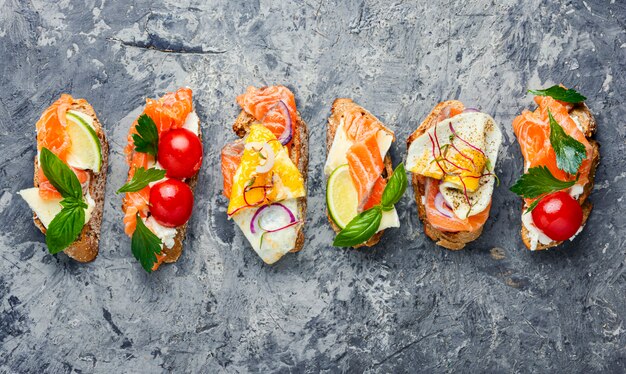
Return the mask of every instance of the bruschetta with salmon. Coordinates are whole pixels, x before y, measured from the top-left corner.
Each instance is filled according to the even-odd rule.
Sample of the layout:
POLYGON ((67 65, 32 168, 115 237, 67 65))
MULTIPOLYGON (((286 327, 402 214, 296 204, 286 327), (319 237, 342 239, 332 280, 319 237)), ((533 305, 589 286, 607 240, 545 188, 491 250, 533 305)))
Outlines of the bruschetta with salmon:
POLYGON ((37 155, 34 162, 34 187, 22 190, 19 193, 32 210, 35 224, 46 236, 46 242, 50 253, 64 252, 70 257, 80 262, 88 262, 94 260, 98 254, 108 162, 108 145, 104 131, 91 105, 85 99, 74 99, 71 95, 63 94, 56 102, 46 109, 36 124, 37 140, 37 155))
POLYGON ((595 172, 600 160, 598 143, 592 139, 597 127, 594 117, 585 103, 586 98, 576 91, 559 85, 541 90, 530 90, 535 96, 534 100, 538 107, 534 111, 524 110, 513 122, 512 126, 519 143, 524 162, 524 174, 510 189, 524 199, 522 210, 522 224, 521 233, 524 244, 531 250, 542 250, 557 246, 567 240, 571 240, 581 231, 589 216, 593 205, 587 200, 593 189, 595 172))
POLYGON ((497 180, 494 169, 502 140, 502 136, 499 126, 491 116, 476 109, 466 108, 462 102, 454 100, 439 103, 411 135, 407 141, 407 169, 413 174, 412 181, 419 218, 423 222, 425 234, 441 246, 451 250, 458 250, 479 237, 489 216, 493 190, 497 180))
POLYGON ((129 167, 127 183, 119 189, 117 193, 125 193, 122 206, 124 213, 123 221, 125 233, 131 237, 131 250, 134 256, 148 273, 156 270, 163 263, 171 263, 177 261, 182 252, 188 221, 191 216, 194 204, 194 192, 203 157, 200 121, 193 108, 192 89, 182 88, 156 99, 147 99, 143 112, 131 126, 128 135, 128 143, 124 150, 129 167))
POLYGON ((372 247, 380 241, 385 229, 400 226, 398 215, 394 206, 404 192, 407 186, 406 175, 402 165, 394 172, 391 159, 388 153, 395 138, 394 132, 363 107, 346 98, 339 98, 334 101, 328 121, 326 136, 327 144, 327 157, 324 169, 327 180, 326 198, 328 219, 334 231, 338 234, 333 241, 333 245, 343 247, 372 247))
POLYGON ((258 88, 250 87, 236 99, 241 111, 232 128, 239 139, 224 145, 221 155, 223 182, 223 195, 230 200, 227 209, 228 218, 235 222, 260 258, 267 264, 274 264, 287 253, 300 251, 304 243, 304 225, 306 217, 308 153, 308 130, 297 109, 294 95, 287 87, 278 85, 258 88))

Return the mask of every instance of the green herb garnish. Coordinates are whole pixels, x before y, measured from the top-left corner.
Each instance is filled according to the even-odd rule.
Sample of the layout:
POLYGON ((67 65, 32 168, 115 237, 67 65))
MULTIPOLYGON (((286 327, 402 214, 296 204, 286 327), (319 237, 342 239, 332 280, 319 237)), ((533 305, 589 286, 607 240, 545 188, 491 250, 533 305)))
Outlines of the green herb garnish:
POLYGON ((572 137, 568 135, 554 118, 548 109, 550 128, 550 141, 556 155, 557 167, 566 172, 573 175, 577 173, 583 160, 586 158, 586 150, 584 145, 572 137))
POLYGON ((166 171, 164 170, 154 168, 144 169, 143 167, 139 167, 139 168, 135 170, 135 174, 133 175, 132 179, 122 186, 116 193, 129 192, 136 192, 141 190, 150 184, 148 183, 159 181, 165 177, 166 171))
POLYGON ((558 85, 556 85, 549 88, 540 90, 528 90, 529 93, 539 96, 549 96, 557 100, 570 103, 578 103, 586 101, 587 98, 579 93, 573 89, 567 89, 562 87, 558 85))
POLYGON ((85 210, 89 207, 83 200, 82 188, 78 179, 72 170, 52 152, 46 148, 42 148, 40 156, 41 167, 46 177, 59 193, 62 195, 63 199, 60 203, 63 208, 53 219, 48 226, 46 232, 46 243, 50 253, 54 254, 63 250, 73 243, 81 232, 85 222, 85 210))
POLYGON ((405 169, 402 163, 396 167, 396 169, 391 176, 383 192, 381 200, 381 206, 384 211, 388 211, 392 210, 395 204, 400 200, 404 193, 408 185, 408 181, 406 177, 405 169))
POLYGON ((562 181, 553 176, 550 171, 546 166, 537 166, 529 169, 528 172, 521 176, 519 180, 510 188, 511 191, 524 198, 535 198, 545 194, 554 192, 569 188, 574 185, 577 181, 562 181))
POLYGON ((553 176, 549 169, 545 166, 537 166, 529 169, 528 172, 521 176, 519 180, 510 188, 511 191, 524 198, 532 199, 536 199, 529 207, 526 212, 531 212, 545 195, 572 187, 577 181, 562 181, 553 176))
POLYGON ((138 212, 136 215, 136 227, 131 240, 131 250, 134 256, 140 263, 144 270, 151 273, 155 263, 157 263, 157 254, 161 254, 161 240, 149 229, 145 225, 138 212))
POLYGON ((338 233, 333 242, 333 246, 342 247, 348 247, 357 245, 365 242, 371 238, 378 230, 383 214, 383 210, 387 211, 393 209, 393 207, 400 199, 403 195, 408 185, 408 182, 403 164, 402 163, 397 166, 384 189, 380 204, 362 212, 352 219, 348 225, 338 233))
POLYGON ((132 135, 135 147, 135 151, 150 154, 155 157, 157 156, 158 148, 158 131, 154 121, 146 114, 142 114, 138 119, 135 129, 138 133, 132 135))

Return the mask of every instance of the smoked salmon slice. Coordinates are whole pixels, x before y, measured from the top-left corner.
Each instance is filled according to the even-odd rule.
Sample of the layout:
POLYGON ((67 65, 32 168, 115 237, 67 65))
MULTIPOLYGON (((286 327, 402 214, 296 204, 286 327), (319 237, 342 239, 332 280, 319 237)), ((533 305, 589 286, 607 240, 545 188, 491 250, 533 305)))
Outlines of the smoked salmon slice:
POLYGON ((364 142, 372 137, 376 137, 379 131, 384 131, 393 135, 393 132, 387 128, 379 121, 372 116, 368 115, 356 105, 352 110, 344 112, 343 121, 344 130, 349 140, 353 142, 364 142))
POLYGON ((353 144, 349 149, 346 155, 348 163, 350 175, 354 186, 357 192, 359 204, 358 206, 361 211, 366 206, 376 182, 380 178, 384 168, 383 161, 381 157, 379 147, 374 133, 363 142, 353 144))
POLYGON ((281 101, 286 105, 291 121, 294 121, 297 117, 295 98, 293 93, 286 87, 280 85, 257 88, 252 86, 248 87, 245 93, 237 97, 237 102, 244 111, 259 121, 266 127, 278 138, 283 132, 287 123, 287 119, 284 112, 279 106, 281 101))
POLYGON ((234 142, 228 143, 222 148, 221 156, 223 181, 223 195, 230 199, 230 198, 234 176, 239 166, 245 147, 245 143, 241 140, 239 140, 234 142))
POLYGON ((548 96, 538 96, 534 98, 538 108, 533 112, 526 110, 519 116, 514 119, 513 124, 514 133, 518 139, 522 154, 526 162, 526 169, 537 166, 546 166, 555 177, 564 181, 576 179, 576 175, 570 175, 558 168, 556 160, 556 155, 550 143, 550 128, 548 110, 565 132, 585 146, 587 156, 578 171, 579 184, 587 183, 591 166, 591 156, 593 151, 591 145, 569 114, 572 105, 560 102, 548 96))
MULTIPOLYGON (((40 152, 42 148, 46 148, 52 152, 63 161, 66 161, 71 144, 71 140, 67 131, 67 127, 66 114, 71 108, 73 104, 82 104, 87 102, 83 99, 75 100, 70 94, 62 94, 59 99, 46 109, 36 124, 37 134, 37 148, 40 152)), ((61 195, 48 180, 44 174, 42 168, 39 168, 38 176, 39 186, 39 194, 42 199, 61 199, 61 195)), ((71 167, 70 168, 78 178, 81 185, 85 188, 89 179, 89 172, 71 167)))
MULTIPOLYGON (((147 115, 154 121, 158 131, 159 136, 163 133, 172 129, 179 128, 183 126, 188 115, 193 111, 192 90, 188 88, 181 88, 174 92, 168 93, 157 99, 146 99, 146 106, 143 113, 147 115)), ((123 219, 126 234, 132 236, 136 227, 136 215, 138 211, 141 217, 146 217, 149 210, 149 205, 150 187, 148 186, 137 192, 127 192, 124 197, 122 207, 125 214, 123 219)), ((139 152, 134 152, 134 142, 132 135, 137 133, 136 129, 137 121, 135 121, 131 127, 127 139, 128 143, 124 151, 126 155, 129 168, 128 180, 131 180, 136 170, 140 167, 147 169, 155 162, 154 157, 148 154, 139 152)))
POLYGON ((363 206, 363 210, 367 210, 381 203, 382 195, 387 184, 386 180, 382 176, 378 176, 380 177, 375 182, 369 197, 363 206))
POLYGON ((484 210, 477 214, 464 219, 460 219, 453 214, 451 209, 449 216, 444 214, 437 209, 435 203, 436 196, 439 192, 439 180, 431 178, 426 178, 425 189, 426 203, 425 205, 428 222, 434 227, 439 230, 449 232, 458 232, 465 231, 472 232, 482 227, 488 218, 491 204, 484 210))

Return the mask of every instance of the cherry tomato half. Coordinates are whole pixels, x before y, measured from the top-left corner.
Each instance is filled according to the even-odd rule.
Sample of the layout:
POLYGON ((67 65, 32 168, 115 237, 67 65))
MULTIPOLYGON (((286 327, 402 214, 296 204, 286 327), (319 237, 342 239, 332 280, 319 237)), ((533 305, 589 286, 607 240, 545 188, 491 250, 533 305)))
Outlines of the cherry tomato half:
POLYGON ((152 215, 159 224, 168 227, 174 227, 181 226, 189 220, 192 212, 194 197, 190 187, 185 183, 176 179, 167 179, 152 186, 150 190, 150 211, 152 215))
POLYGON ((193 177, 200 168, 202 161, 203 148, 199 138, 192 132, 183 128, 178 128, 166 132, 160 137, 158 147, 158 161, 165 170, 167 177, 180 179, 193 177))
POLYGON ((566 192, 561 191, 545 196, 532 211, 532 216, 535 226, 545 233, 551 239, 557 241, 563 241, 569 239, 578 231, 582 224, 583 214, 580 204, 566 192))

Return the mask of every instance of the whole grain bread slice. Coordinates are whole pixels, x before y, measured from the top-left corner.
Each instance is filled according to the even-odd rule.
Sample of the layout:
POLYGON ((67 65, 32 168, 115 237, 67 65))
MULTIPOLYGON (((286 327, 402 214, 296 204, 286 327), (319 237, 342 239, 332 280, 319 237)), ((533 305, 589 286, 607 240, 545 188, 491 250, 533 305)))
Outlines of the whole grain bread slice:
MULTIPOLYGON (((374 115, 348 98, 338 98, 332 103, 331 114, 328 120, 326 142, 327 154, 329 153, 337 130, 341 123, 341 119, 346 111, 356 108, 362 111, 363 115, 368 116, 377 121, 380 122, 374 115)), ((393 172, 392 161, 388 153, 384 159, 384 168, 382 176, 387 181, 393 172)), ((385 230, 380 230, 366 242, 353 247, 357 248, 365 246, 370 247, 375 245, 379 242, 383 235, 385 230)), ((341 228, 335 224, 327 209, 326 213, 331 226, 336 233, 340 232, 341 228)))
MULTIPOLYGON (((67 255, 77 261, 82 262, 89 262, 94 260, 98 256, 101 225, 104 206, 108 162, 109 146, 103 129, 92 106, 83 100, 77 100, 72 104, 71 109, 85 114, 91 117, 93 121, 95 131, 100 142, 102 157, 102 167, 99 173, 95 173, 91 170, 88 170, 89 176, 89 193, 95 202, 95 206, 90 219, 85 225, 77 240, 64 250, 67 255)), ((39 188, 39 166, 37 157, 35 157, 34 166, 34 186, 39 188)), ((42 233, 46 234, 46 228, 34 212, 33 217, 35 225, 39 228, 42 233)))
MULTIPOLYGON (((592 204, 587 200, 593 189, 595 181, 595 174, 600 160, 599 143, 590 138, 596 133, 597 125, 595 118, 585 103, 578 103, 571 109, 569 113, 572 118, 576 118, 580 125, 585 136, 592 146, 591 165, 588 181, 583 188, 583 193, 579 196, 578 201, 582 208, 583 214, 582 226, 584 226, 592 210, 592 204)), ((528 249, 532 250, 532 243, 529 232, 522 223, 521 230, 522 240, 528 249)), ((560 241, 554 241, 548 244, 537 243, 536 250, 543 250, 558 246, 564 242, 560 241)), ((528 208, 522 202, 522 213, 528 208)))
MULTIPOLYGON (((412 174, 412 183, 416 202, 418 209, 418 215, 423 224, 425 233, 429 237, 438 245, 451 250, 460 250, 468 243, 476 239, 481 235, 484 225, 473 231, 448 232, 440 230, 431 225, 427 217, 425 204, 421 201, 425 194, 426 178, 417 174, 412 174)), ((465 108, 462 102, 454 100, 439 102, 426 118, 410 136, 407 140, 407 150, 415 139, 440 122, 440 116, 444 110, 448 110, 448 108, 453 108, 461 111, 465 108)))
MULTIPOLYGON (((308 129, 307 125, 301 117, 299 112, 297 112, 297 118, 292 130, 292 143, 289 155, 291 160, 297 167, 303 177, 305 190, 307 190, 309 152, 309 144, 308 129)), ((236 120, 232 127, 234 132, 242 139, 249 131, 250 127, 253 123, 258 122, 254 117, 242 110, 236 120)), ((299 252, 303 247, 305 239, 304 230, 304 223, 298 227, 296 241, 294 247, 290 252, 299 252)), ((302 217, 302 221, 306 222, 307 200, 307 196, 298 198, 297 203, 299 216, 302 217)))

